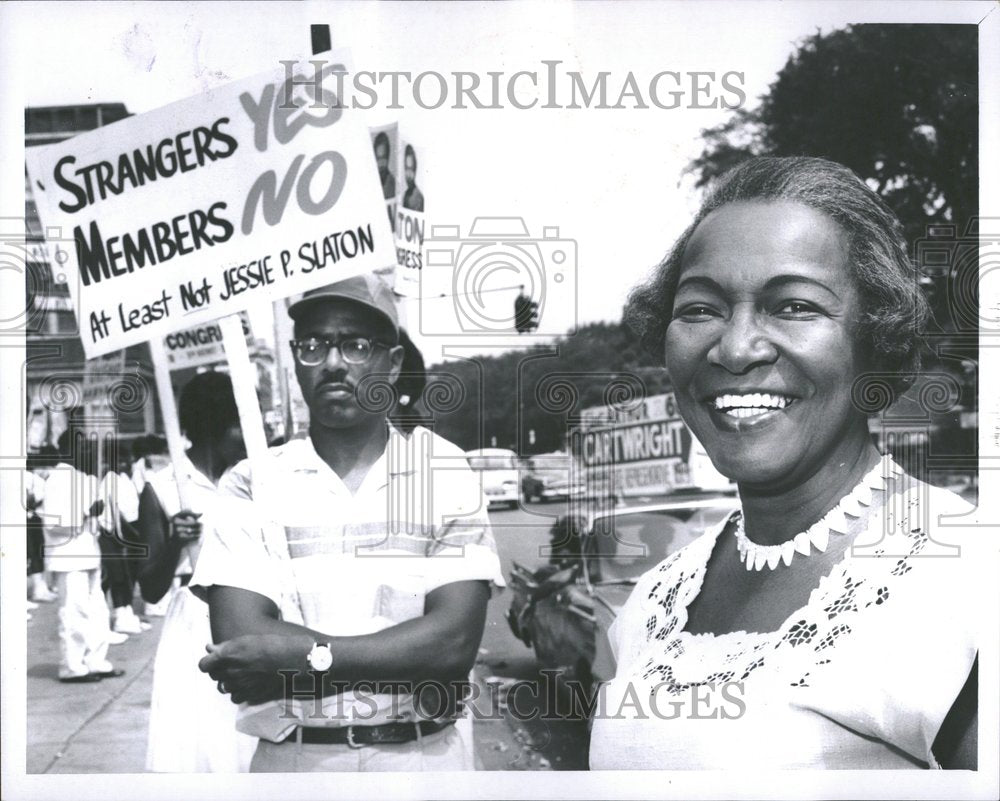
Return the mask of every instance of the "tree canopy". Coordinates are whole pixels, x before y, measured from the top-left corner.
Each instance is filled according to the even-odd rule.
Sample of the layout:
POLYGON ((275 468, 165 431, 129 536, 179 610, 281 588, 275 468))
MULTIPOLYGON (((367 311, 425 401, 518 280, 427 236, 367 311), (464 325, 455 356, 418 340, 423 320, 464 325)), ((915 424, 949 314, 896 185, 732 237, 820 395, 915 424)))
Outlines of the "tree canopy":
POLYGON ((940 25, 864 24, 806 38, 784 66, 756 108, 738 110, 725 123, 704 132, 705 148, 689 167, 701 188, 750 155, 807 155, 823 157, 843 163, 863 177, 900 216, 910 241, 924 234, 928 223, 955 222, 962 232, 978 208, 978 33, 976 25, 940 25))
POLYGON ((542 453, 562 449, 572 417, 584 409, 605 404, 610 399, 662 393, 670 387, 663 363, 643 351, 633 334, 620 323, 597 322, 580 327, 574 334, 558 338, 552 344, 465 360, 456 360, 432 366, 421 405, 433 415, 437 431, 465 449, 489 447, 495 437, 497 447, 511 448, 523 454, 542 453), (520 438, 517 429, 518 414, 523 415, 520 438), (528 432, 535 431, 535 441, 531 443, 528 432), (460 394, 461 403, 452 400, 460 394))

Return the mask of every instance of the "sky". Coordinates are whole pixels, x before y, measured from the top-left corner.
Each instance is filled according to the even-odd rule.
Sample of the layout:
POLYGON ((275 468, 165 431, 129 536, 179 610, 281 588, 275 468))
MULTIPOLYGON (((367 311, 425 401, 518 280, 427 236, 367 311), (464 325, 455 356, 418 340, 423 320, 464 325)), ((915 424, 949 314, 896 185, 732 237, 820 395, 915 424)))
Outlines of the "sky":
MULTIPOLYGON (((463 239, 477 216, 520 217, 533 239, 557 231, 565 246, 540 245, 542 273, 534 295, 542 302, 543 333, 562 333, 579 323, 619 319, 629 289, 650 272, 688 222, 700 198, 685 168, 702 147, 701 131, 727 119, 730 109, 691 107, 724 101, 754 106, 803 37, 855 21, 887 21, 902 15, 941 18, 940 3, 678 3, 336 4, 124 3, 6 4, 2 61, 21 75, 20 93, 26 106, 122 101, 132 113, 141 113, 237 79, 278 67, 278 61, 309 56, 309 23, 330 24, 334 46, 351 48, 354 72, 440 72, 450 84, 448 102, 438 109, 422 109, 411 93, 400 92, 402 109, 392 109, 388 83, 380 84, 374 109, 354 112, 370 127, 395 121, 420 151, 418 182, 425 196, 428 225, 458 226, 463 239), (503 97, 503 109, 453 108, 455 71, 475 73, 487 85, 489 72, 538 74, 544 83, 547 62, 555 62, 562 78, 557 102, 570 103, 568 70, 578 71, 588 85, 606 71, 611 105, 631 72, 648 108, 517 109, 503 97), (655 74, 677 72, 683 92, 678 109, 652 106, 647 87, 655 74), (549 260, 553 250, 563 250, 569 257, 558 270, 549 260), (708 96, 691 91, 695 80, 710 87, 708 96), (691 78, 691 72, 712 73, 714 78, 691 78), (53 56, 38 61, 40 45, 53 56), (721 84, 723 73, 740 94, 721 84)), ((521 279, 508 269, 486 274, 484 288, 502 289, 480 295, 485 308, 456 311, 454 298, 431 299, 449 286, 451 269, 424 271, 426 297, 402 302, 402 316, 431 363, 438 360, 444 346, 483 351, 523 344, 518 339, 469 337, 477 312, 492 317, 507 315, 521 279)), ((515 96, 522 104, 540 96, 523 77, 515 96)), ((436 102, 436 78, 422 83, 424 106, 436 102)), ((964 13, 957 2, 948 13, 964 13)))

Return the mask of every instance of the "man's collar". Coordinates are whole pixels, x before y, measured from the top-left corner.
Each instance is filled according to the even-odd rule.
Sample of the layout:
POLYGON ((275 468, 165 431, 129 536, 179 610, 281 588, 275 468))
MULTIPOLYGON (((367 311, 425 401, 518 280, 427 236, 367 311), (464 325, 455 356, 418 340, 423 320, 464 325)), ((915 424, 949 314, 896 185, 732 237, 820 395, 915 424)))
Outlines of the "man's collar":
MULTIPOLYGON (((383 476, 388 476, 376 486, 380 488, 386 486, 391 477, 411 474, 416 471, 411 459, 405 459, 402 465, 394 465, 393 470, 388 467, 388 451, 393 441, 404 440, 408 439, 407 435, 386 419, 386 425, 387 437, 385 446, 379 456, 369 469, 365 482, 374 470, 379 470, 383 476)), ((339 475, 323 459, 319 454, 310 436, 306 436, 303 442, 305 453, 304 463, 296 469, 302 469, 312 472, 321 472, 328 471, 341 480, 339 475)))

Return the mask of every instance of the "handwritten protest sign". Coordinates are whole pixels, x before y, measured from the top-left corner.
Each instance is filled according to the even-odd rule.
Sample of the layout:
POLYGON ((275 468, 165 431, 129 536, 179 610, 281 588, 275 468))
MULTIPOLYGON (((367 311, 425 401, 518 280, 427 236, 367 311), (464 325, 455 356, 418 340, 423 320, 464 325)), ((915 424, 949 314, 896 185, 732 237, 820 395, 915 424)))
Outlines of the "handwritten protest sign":
POLYGON ((71 291, 85 352, 89 358, 238 312, 255 302, 286 297, 348 276, 394 264, 396 256, 368 131, 353 111, 340 105, 337 90, 349 68, 348 53, 336 50, 318 61, 286 66, 46 147, 32 148, 27 155, 29 174, 44 227, 59 230, 62 239, 48 243, 71 291))

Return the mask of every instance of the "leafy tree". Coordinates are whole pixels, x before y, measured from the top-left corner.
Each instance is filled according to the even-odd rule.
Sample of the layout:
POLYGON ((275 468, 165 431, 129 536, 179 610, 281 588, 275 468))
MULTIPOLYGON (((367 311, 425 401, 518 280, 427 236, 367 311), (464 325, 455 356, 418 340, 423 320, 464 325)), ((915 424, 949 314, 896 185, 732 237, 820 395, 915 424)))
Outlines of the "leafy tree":
POLYGON ((808 37, 786 63, 755 109, 740 109, 725 123, 704 132, 705 148, 689 167, 701 187, 751 155, 814 155, 844 163, 868 181, 902 219, 910 242, 923 235, 929 223, 955 222, 961 233, 978 208, 978 33, 976 25, 896 25, 866 24, 808 37))
POLYGON ((628 386, 645 395, 661 394, 670 387, 663 365, 642 350, 632 334, 621 323, 593 323, 579 328, 575 334, 558 338, 550 345, 459 361, 452 361, 430 367, 424 405, 434 416, 436 431, 466 449, 490 446, 492 437, 496 437, 498 447, 507 447, 524 454, 549 452, 564 448, 566 432, 573 416, 588 407, 603 405, 614 386, 628 386), (463 385, 464 401, 452 410, 442 413, 433 409, 434 382, 456 380, 463 385), (520 437, 516 428, 519 410, 524 420, 520 437), (535 430, 535 443, 529 443, 528 430, 535 430))

